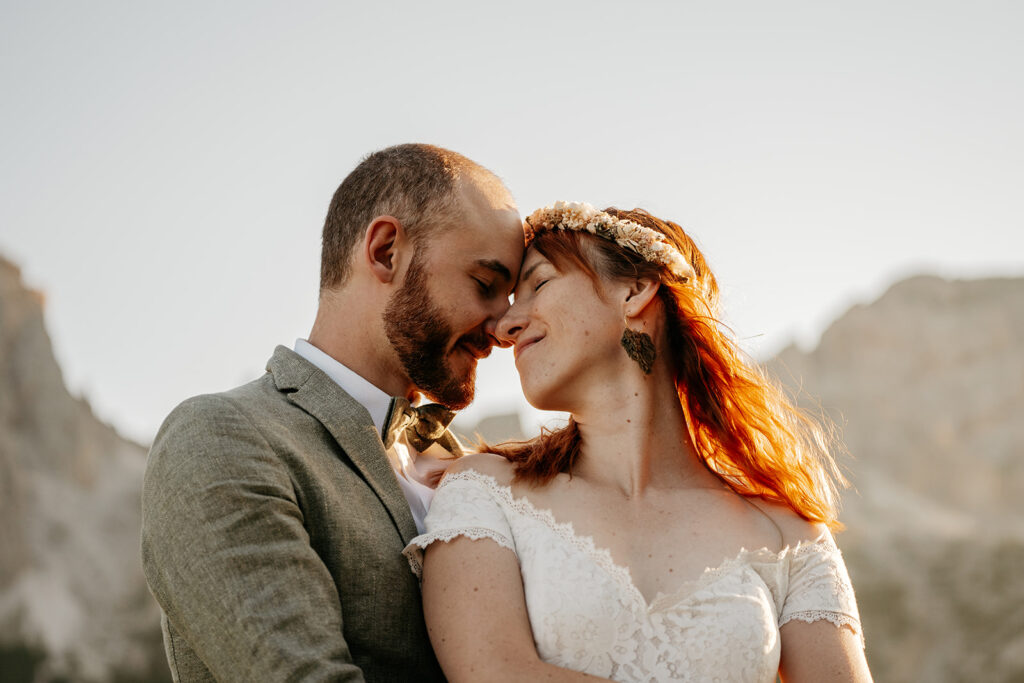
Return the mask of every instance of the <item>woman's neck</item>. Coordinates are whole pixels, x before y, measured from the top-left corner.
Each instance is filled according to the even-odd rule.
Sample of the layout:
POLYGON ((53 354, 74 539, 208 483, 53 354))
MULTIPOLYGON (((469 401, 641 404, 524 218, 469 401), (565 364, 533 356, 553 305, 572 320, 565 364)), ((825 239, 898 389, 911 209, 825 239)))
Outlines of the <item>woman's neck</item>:
POLYGON ((709 471, 696 454, 687 429, 686 420, 672 378, 660 367, 649 376, 631 372, 619 374, 619 381, 590 394, 592 398, 573 415, 579 426, 582 439, 582 452, 572 474, 592 484, 619 490, 627 498, 640 498, 650 489, 693 487, 720 487, 722 482, 709 471))

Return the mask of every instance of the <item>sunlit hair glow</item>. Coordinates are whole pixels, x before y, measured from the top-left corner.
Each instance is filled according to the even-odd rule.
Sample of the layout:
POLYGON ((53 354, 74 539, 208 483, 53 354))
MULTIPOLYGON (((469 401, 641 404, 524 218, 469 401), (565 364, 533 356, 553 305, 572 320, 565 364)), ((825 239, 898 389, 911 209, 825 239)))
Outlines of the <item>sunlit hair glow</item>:
MULTIPOLYGON (((678 224, 656 218, 640 208, 629 211, 608 208, 607 214, 662 232, 694 268, 695 280, 685 283, 664 273, 665 266, 650 262, 608 240, 582 232, 546 231, 537 233, 530 245, 561 270, 576 266, 599 284, 602 278, 651 277, 660 280, 659 296, 665 308, 668 351, 676 372, 675 383, 695 451, 704 464, 737 493, 783 503, 805 519, 838 529, 838 487, 847 485, 828 450, 834 442, 832 425, 811 418, 791 401, 782 389, 739 349, 717 317, 720 289, 702 253, 678 224)), ((533 440, 481 446, 484 450, 502 455, 515 463, 516 479, 540 485, 562 472, 570 473, 580 454, 581 434, 572 418, 566 428, 545 430, 533 440)))

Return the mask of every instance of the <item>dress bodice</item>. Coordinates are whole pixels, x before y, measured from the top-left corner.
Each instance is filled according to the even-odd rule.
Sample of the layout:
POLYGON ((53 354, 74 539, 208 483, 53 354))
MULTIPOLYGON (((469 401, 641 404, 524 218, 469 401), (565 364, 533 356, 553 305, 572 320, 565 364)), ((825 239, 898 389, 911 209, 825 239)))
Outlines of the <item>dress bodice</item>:
POLYGON ((558 522, 549 510, 540 509, 491 477, 470 469, 448 475, 439 486, 426 520, 426 533, 414 539, 404 551, 415 573, 420 574, 422 550, 435 541, 449 541, 459 536, 492 541, 516 554, 521 568, 528 613, 538 653, 545 662, 618 681, 745 681, 770 683, 776 680, 781 649, 780 628, 790 620, 825 621, 861 632, 855 597, 839 551, 827 531, 817 539, 775 552, 766 549, 744 550, 675 589, 647 601, 634 584, 629 569, 615 563, 607 550, 597 547, 590 537, 578 535, 570 522, 558 522))

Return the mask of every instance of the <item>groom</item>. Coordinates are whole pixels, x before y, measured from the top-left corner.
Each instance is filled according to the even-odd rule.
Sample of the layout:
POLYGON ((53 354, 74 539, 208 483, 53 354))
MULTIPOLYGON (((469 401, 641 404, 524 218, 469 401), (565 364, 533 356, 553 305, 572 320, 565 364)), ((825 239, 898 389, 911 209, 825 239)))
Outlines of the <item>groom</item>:
MULTIPOLYGON (((518 210, 498 177, 458 153, 427 145, 399 145, 369 155, 340 185, 330 205, 323 232, 319 309, 309 338, 275 350, 263 377, 230 391, 188 399, 171 413, 158 433, 149 457, 143 492, 142 556, 148 584, 162 608, 165 649, 176 681, 409 681, 444 680, 426 635, 418 584, 400 551, 416 534, 447 452, 406 428, 405 401, 419 394, 457 410, 473 398, 476 363, 497 343, 494 332, 518 273, 524 241, 518 210)), ((445 432, 439 443, 455 444, 445 432)))

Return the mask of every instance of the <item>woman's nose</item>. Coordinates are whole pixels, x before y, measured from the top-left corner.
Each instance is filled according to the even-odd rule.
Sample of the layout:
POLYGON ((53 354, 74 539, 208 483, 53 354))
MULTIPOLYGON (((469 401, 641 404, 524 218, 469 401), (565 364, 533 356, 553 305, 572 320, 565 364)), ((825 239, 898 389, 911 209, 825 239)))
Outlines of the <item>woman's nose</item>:
POLYGON ((507 347, 513 345, 517 337, 525 326, 525 317, 521 312, 521 308, 513 303, 501 318, 496 323, 495 335, 502 347, 507 347))

